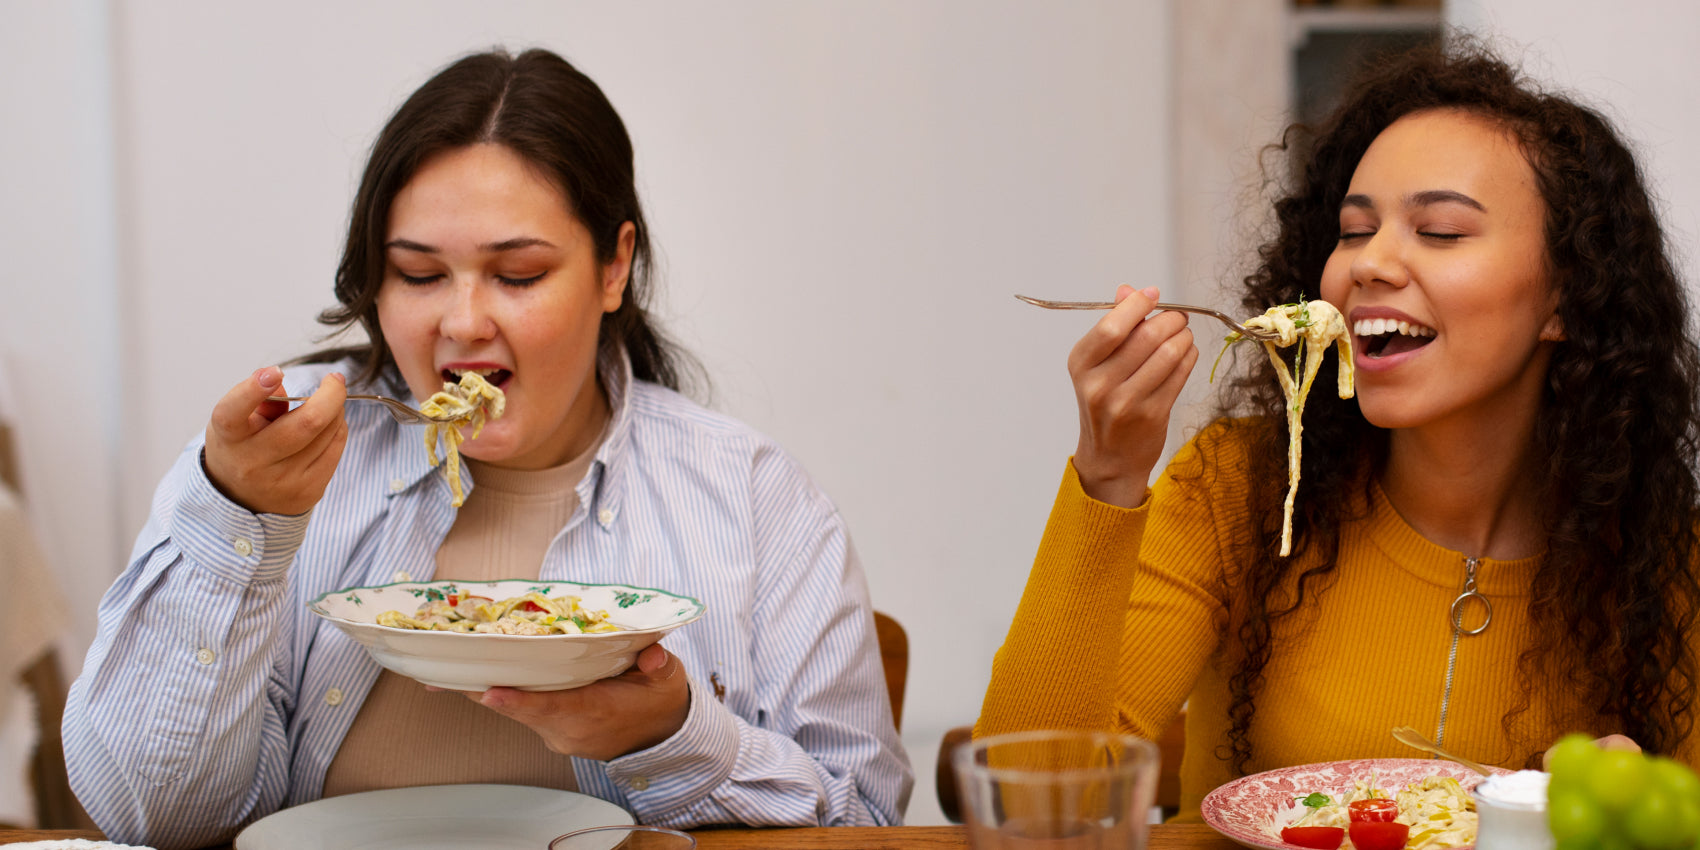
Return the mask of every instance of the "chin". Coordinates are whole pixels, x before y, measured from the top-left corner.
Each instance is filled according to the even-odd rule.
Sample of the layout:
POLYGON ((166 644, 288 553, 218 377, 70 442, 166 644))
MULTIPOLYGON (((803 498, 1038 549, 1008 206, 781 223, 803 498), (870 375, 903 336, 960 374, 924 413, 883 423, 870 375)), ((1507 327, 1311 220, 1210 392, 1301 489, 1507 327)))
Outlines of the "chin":
POLYGON ((1359 410, 1361 414, 1368 423, 1375 427, 1387 430, 1411 427, 1417 423, 1412 416, 1412 412, 1397 404, 1379 403, 1372 397, 1366 400, 1361 392, 1358 396, 1359 410))
POLYGON ((462 456, 486 463, 498 463, 508 458, 512 453, 505 440, 487 438, 494 436, 487 432, 478 439, 469 440, 461 444, 459 451, 462 456))

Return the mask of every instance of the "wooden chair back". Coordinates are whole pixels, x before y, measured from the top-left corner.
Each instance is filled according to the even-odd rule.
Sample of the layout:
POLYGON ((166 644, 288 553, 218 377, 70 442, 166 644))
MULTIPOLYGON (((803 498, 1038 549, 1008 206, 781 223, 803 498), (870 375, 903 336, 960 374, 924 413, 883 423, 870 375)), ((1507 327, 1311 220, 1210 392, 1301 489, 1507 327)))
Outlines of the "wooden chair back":
POLYGON ((16 493, 22 493, 21 479, 12 431, 7 423, 0 421, 0 481, 16 493))
POLYGON ((893 617, 876 610, 874 616, 877 637, 895 726, 901 732, 901 726, 909 658, 909 644, 905 630, 893 617))
MULTIPOLYGON (((1157 742, 1160 755, 1158 781, 1153 804, 1162 811, 1162 818, 1167 819, 1178 813, 1180 802, 1180 764, 1185 745, 1185 710, 1170 722, 1157 742)), ((956 774, 952 757, 957 748, 972 739, 972 725, 952 728, 942 737, 935 769, 935 790, 943 815, 953 823, 962 823, 961 805, 956 774)))
MULTIPOLYGON (((33 695, 37 718, 38 741, 29 765, 29 775, 35 799, 37 827, 47 829, 91 829, 95 826, 76 799, 70 788, 64 754, 61 726, 69 687, 61 671, 57 651, 50 649, 22 673, 22 682, 33 695)), ((0 422, 0 482, 22 497, 21 480, 13 432, 5 422, 0 422)))

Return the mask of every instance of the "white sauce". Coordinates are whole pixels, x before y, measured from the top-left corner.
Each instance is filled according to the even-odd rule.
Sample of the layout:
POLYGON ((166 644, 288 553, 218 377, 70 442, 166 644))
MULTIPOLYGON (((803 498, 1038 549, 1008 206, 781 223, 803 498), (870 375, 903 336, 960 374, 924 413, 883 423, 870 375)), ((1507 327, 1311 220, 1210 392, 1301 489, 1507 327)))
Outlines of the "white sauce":
POLYGON ((1475 790, 1477 795, 1495 802, 1523 806, 1544 806, 1547 798, 1547 790, 1550 774, 1532 770, 1521 770, 1511 774, 1492 776, 1480 783, 1475 790))

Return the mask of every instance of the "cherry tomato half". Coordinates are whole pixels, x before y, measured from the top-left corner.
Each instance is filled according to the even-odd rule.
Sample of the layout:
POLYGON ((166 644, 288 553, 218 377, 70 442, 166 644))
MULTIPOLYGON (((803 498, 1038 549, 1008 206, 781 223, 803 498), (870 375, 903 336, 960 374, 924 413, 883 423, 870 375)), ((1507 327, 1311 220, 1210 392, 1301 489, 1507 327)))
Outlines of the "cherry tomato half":
POLYGON ((1386 798, 1370 798, 1351 802, 1348 806, 1349 820, 1354 823, 1389 823, 1394 821, 1398 813, 1397 801, 1386 798))
POLYGON ((1338 827, 1286 827, 1281 832, 1282 840, 1287 843, 1317 850, 1337 850, 1344 841, 1345 829, 1338 827))
POLYGON ((1409 837, 1409 825, 1395 822, 1367 822, 1361 821, 1351 823, 1349 829, 1351 841, 1357 850, 1402 850, 1409 837))

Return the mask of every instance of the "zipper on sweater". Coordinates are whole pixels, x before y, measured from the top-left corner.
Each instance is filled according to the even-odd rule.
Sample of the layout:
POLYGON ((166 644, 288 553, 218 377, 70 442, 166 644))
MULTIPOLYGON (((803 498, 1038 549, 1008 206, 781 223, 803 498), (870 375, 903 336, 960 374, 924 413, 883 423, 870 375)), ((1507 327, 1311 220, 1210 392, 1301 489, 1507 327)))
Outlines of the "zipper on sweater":
POLYGON ((1492 607, 1489 599, 1477 591, 1476 575, 1480 562, 1477 558, 1467 557, 1465 562, 1466 576, 1462 592, 1454 599, 1449 611, 1453 632, 1448 657, 1443 695, 1436 732, 1434 738, 1436 745, 1443 745, 1459 643, 1462 637, 1477 635, 1485 631, 1492 619, 1492 607), (1481 623, 1473 628, 1464 628, 1464 614, 1471 600, 1479 600, 1486 611, 1481 623))

